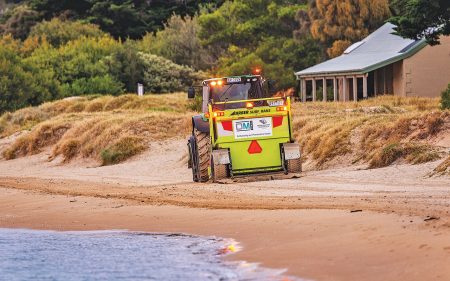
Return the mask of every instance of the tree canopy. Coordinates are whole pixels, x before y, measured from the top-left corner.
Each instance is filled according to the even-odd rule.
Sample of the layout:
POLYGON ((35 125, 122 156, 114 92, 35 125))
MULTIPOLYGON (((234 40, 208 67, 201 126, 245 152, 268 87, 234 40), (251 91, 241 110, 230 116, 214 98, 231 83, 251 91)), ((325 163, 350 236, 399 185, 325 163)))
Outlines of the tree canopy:
POLYGON ((295 18, 297 11, 303 9, 307 9, 306 1, 282 0, 271 1, 267 0, 237 0, 226 2, 219 8, 210 13, 201 14, 199 18, 200 30, 199 36, 203 44, 211 49, 211 55, 217 60, 217 64, 213 71, 218 75, 232 75, 238 73, 250 73, 254 67, 263 67, 265 75, 278 81, 281 87, 286 88, 294 84, 294 71, 307 67, 319 61, 321 56, 321 51, 317 43, 308 36, 297 40, 293 39, 293 33, 298 27, 298 23, 295 18))
POLYGON ((81 19, 99 25, 102 30, 111 34, 113 37, 125 39, 129 38, 134 39, 140 38, 148 32, 154 32, 162 28, 167 21, 174 13, 183 16, 188 15, 192 16, 199 11, 200 5, 209 3, 216 4, 221 4, 223 0, 186 0, 182 1, 178 0, 155 0, 151 1, 145 0, 79 0, 75 1, 71 0, 26 0, 25 2, 34 10, 38 12, 44 19, 49 20, 55 17, 63 17, 71 19, 81 19))
MULTIPOLYGON (((0 111, 9 110, 67 96, 93 94, 121 94, 127 92, 135 92, 137 83, 143 83, 150 92, 170 92, 182 90, 201 78, 251 73, 254 67, 262 68, 264 77, 277 81, 278 88, 287 89, 297 86, 294 73, 322 61, 326 58, 340 55, 350 44, 361 39, 384 23, 390 14, 387 0, 188 0, 0 0, 0 58, 1 68, 0 89, 3 99, 0 103, 0 111)), ((424 0, 393 0, 392 9, 401 9, 401 3, 420 2, 424 0)))
POLYGON ((314 38, 319 40, 328 47, 327 53, 331 58, 341 54, 352 43, 365 37, 371 32, 379 27, 390 15, 388 3, 388 0, 342 0, 338 1, 322 0, 316 0, 311 2, 309 12, 309 16, 311 23, 311 33, 314 38))
POLYGON ((392 0, 390 5, 393 16, 389 20, 397 26, 396 30, 401 36, 417 40, 418 39, 425 38, 429 44, 434 45, 439 44, 439 37, 442 35, 450 35, 450 1, 446 0, 392 0))

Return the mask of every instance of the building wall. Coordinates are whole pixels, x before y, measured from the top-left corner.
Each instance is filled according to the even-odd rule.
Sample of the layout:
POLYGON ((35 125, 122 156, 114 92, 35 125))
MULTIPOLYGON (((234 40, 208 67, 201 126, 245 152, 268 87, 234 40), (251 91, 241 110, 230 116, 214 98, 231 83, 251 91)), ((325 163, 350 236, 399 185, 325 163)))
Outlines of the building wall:
POLYGON ((436 46, 427 46, 409 58, 405 59, 403 62, 403 82, 404 92, 406 96, 438 97, 450 82, 450 36, 440 38, 441 44, 436 46))
POLYGON ((406 96, 405 90, 405 86, 404 67, 403 60, 402 60, 393 64, 393 94, 397 96, 406 96))

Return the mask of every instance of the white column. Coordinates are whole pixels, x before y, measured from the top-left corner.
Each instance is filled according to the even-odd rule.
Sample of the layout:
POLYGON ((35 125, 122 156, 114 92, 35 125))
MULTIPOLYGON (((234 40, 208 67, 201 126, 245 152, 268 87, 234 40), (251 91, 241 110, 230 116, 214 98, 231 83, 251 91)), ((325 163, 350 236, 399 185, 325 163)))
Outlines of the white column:
POLYGON ((326 79, 325 77, 322 79, 323 83, 323 101, 326 102, 327 100, 327 90, 326 79))
POLYGON ((334 100, 336 103, 337 99, 337 80, 335 76, 333 79, 333 90, 334 100))
POLYGON ((306 81, 305 79, 301 79, 301 84, 302 100, 304 102, 306 102, 306 88, 307 90, 306 85, 306 81))
POLYGON ((348 82, 346 77, 344 75, 343 80, 343 102, 348 101, 348 82))
POLYGON ((377 96, 378 92, 378 77, 377 70, 374 70, 374 96, 377 96))
POLYGON ((367 84, 367 75, 369 74, 364 74, 363 79, 363 95, 364 99, 367 99, 368 95, 367 84))
POLYGON ((312 92, 313 90, 312 97, 314 103, 316 100, 316 81, 314 77, 312 80, 312 92))
POLYGON ((353 76, 353 97, 355 102, 356 102, 358 98, 357 97, 357 77, 355 76, 353 76))

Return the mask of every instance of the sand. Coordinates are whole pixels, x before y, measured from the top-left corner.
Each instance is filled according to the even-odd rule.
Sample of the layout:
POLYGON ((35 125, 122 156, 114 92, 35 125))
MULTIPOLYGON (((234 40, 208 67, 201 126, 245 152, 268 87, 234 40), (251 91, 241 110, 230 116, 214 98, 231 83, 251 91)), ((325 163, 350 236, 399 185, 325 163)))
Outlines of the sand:
POLYGON ((78 160, 68 164, 46 161, 50 152, 10 161, 0 161, 0 227, 69 230, 123 229, 157 232, 176 232, 232 238, 239 242, 242 250, 230 258, 262 263, 266 267, 287 269, 289 274, 312 280, 450 280, 450 178, 428 177, 428 173, 440 162, 413 166, 400 165, 374 170, 367 170, 362 167, 352 167, 305 173, 301 178, 255 182, 239 182, 227 184, 196 184, 191 182, 190 172, 185 166, 184 140, 173 140, 168 144, 154 143, 148 152, 123 164, 107 167, 96 167, 96 163, 78 160))

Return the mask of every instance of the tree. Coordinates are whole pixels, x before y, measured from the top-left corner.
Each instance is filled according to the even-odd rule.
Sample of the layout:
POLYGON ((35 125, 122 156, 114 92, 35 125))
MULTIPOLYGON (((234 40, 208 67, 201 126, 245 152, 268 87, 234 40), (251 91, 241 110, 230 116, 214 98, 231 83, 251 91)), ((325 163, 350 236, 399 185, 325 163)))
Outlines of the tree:
POLYGON ((59 95, 59 85, 50 72, 43 71, 31 62, 22 59, 19 52, 20 46, 20 42, 13 40, 11 36, 7 36, 0 39, 0 113, 9 110, 14 110, 31 105, 37 105, 45 101, 51 100, 59 95))
POLYGON ((265 76, 276 81, 279 88, 284 89, 293 87, 295 82, 294 72, 306 68, 319 62, 322 57, 322 50, 318 43, 310 37, 304 38, 300 41, 292 39, 279 40, 278 38, 272 37, 264 40, 255 50, 250 52, 246 49, 241 49, 233 45, 229 50, 234 56, 226 56, 219 61, 220 66, 218 70, 218 76, 250 73, 254 68, 258 67, 262 68, 265 76))
POLYGON ((371 32, 380 26, 390 15, 388 3, 388 0, 342 0, 338 1, 322 0, 310 1, 309 16, 311 23, 310 31, 314 39, 320 40, 327 48, 327 53, 331 58, 341 53, 353 42, 360 40, 365 37, 371 32))
POLYGON ((74 40, 78 39, 82 37, 99 38, 107 35, 102 31, 100 30, 98 26, 91 24, 83 23, 79 21, 61 20, 59 18, 55 18, 49 21, 43 21, 32 28, 29 37, 33 37, 44 38, 54 47, 58 47, 67 43, 74 40))
MULTIPOLYGON (((225 0, 117 0, 15 0, 5 1, 8 2, 27 4, 38 16, 36 23, 43 19, 48 21, 56 17, 65 20, 81 20, 99 25, 102 30, 108 32, 116 38, 126 39, 130 38, 135 39, 141 39, 147 32, 153 33, 163 28, 168 19, 174 14, 182 16, 193 16, 198 13, 202 5, 211 4, 219 7, 225 0)), ((0 14, 0 23, 6 19, 0 14)), ((24 38, 29 34, 24 34, 22 38, 24 38)))
POLYGON ((109 72, 116 80, 120 82, 124 85, 127 92, 137 92, 137 83, 141 83, 144 79, 144 75, 145 63, 138 51, 137 47, 130 41, 127 41, 119 48, 113 51, 109 56, 105 58, 104 62, 109 67, 109 72))
POLYGON ((202 14, 199 18, 199 23, 201 27, 201 31, 199 35, 204 45, 209 45, 215 52, 215 57, 219 59, 229 46, 234 45, 243 48, 255 47, 266 37, 274 36, 282 38, 291 38, 293 30, 297 27, 295 16, 297 10, 304 8, 303 1, 274 0, 252 0, 248 1, 240 0, 234 1, 227 1, 218 9, 210 13, 202 14))
POLYGON ((125 1, 119 0, 99 0, 97 1, 93 1, 93 4, 89 11, 89 16, 88 20, 92 23, 99 25, 103 30, 111 34, 113 37, 126 39, 128 37, 132 39, 140 38, 148 31, 152 29, 149 23, 150 19, 148 15, 145 11, 147 3, 146 1, 133 1, 129 0, 125 1))
POLYGON ((215 7, 220 7, 226 0, 151 0, 153 1, 146 1, 149 2, 148 6, 146 10, 150 20, 150 24, 151 28, 148 32, 153 32, 162 29, 169 18, 173 16, 174 14, 182 17, 189 16, 193 17, 194 15, 198 13, 202 6, 207 5, 212 5, 215 7))
POLYGON ((171 60, 177 64, 190 66, 197 70, 201 69, 204 70, 212 66, 214 62, 207 50, 201 43, 198 35, 200 27, 199 25, 197 16, 191 17, 187 15, 184 19, 180 16, 174 14, 165 25, 163 30, 157 32, 155 35, 151 34, 147 34, 144 38, 141 45, 141 49, 166 58, 171 60))
POLYGON ((19 5, 11 10, 6 14, 4 16, 4 24, 0 25, 0 29, 1 33, 6 34, 11 34, 15 38, 24 40, 27 37, 30 30, 39 20, 39 14, 25 5, 19 5))
POLYGON ((121 48, 121 43, 108 36, 100 38, 89 38, 83 37, 56 48, 53 47, 49 44, 43 44, 32 53, 28 60, 32 60, 35 64, 41 66, 41 68, 54 71, 55 78, 61 85, 62 96, 70 96, 90 94, 118 94, 123 93, 124 85, 111 74, 106 62, 109 56, 116 51, 121 48))
POLYGON ((178 91, 192 85, 194 82, 203 79, 202 75, 191 68, 186 66, 180 66, 164 58, 151 54, 140 53, 145 65, 144 78, 144 85, 147 90, 154 93, 162 93, 178 91))
POLYGON ((49 20, 55 17, 76 18, 81 18, 86 15, 86 13, 92 5, 90 0, 75 0, 77 1, 69 0, 28 0, 30 7, 34 10, 40 13, 44 19, 49 20))
POLYGON ((450 35, 450 1, 446 0, 392 0, 390 6, 393 16, 389 20, 397 26, 396 30, 399 35, 416 40, 425 38, 429 44, 434 45, 439 44, 439 37, 442 35, 450 35))
POLYGON ((320 46, 307 34, 294 40, 293 35, 294 31, 300 28, 296 20, 296 16, 299 10, 303 10, 307 8, 305 1, 269 0, 237 0, 226 2, 218 9, 209 13, 201 14, 199 18, 201 30, 199 35, 203 45, 210 46, 214 58, 218 61, 217 66, 214 70, 218 75, 234 75, 246 73, 250 73, 255 66, 264 68, 264 76, 277 80, 283 89, 295 86, 295 79, 294 72, 318 62, 322 56, 320 46))

